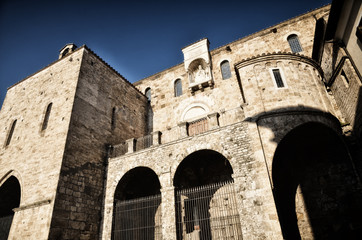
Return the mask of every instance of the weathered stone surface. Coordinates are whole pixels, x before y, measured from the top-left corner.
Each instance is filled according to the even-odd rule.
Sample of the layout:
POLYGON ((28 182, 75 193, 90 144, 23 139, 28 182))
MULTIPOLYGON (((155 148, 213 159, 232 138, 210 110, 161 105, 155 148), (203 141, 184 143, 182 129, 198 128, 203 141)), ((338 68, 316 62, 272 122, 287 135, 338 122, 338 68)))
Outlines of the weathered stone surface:
MULTIPOLYGON (((361 222, 350 213, 347 205, 354 206, 358 214, 359 185, 357 157, 351 158, 344 142, 341 125, 349 125, 352 130, 361 128, 362 118, 358 115, 361 80, 346 51, 327 42, 320 63, 312 60, 313 43, 317 18, 327 19, 330 7, 326 6, 289 20, 208 52, 206 38, 185 48, 185 62, 131 85, 86 46, 73 50, 47 67, 9 88, 0 115, 0 187, 11 175, 17 178, 21 187, 20 206, 16 207, 9 239, 111 239, 116 203, 157 193, 162 198, 155 212, 154 225, 159 224, 153 233, 157 239, 177 239, 176 235, 185 230, 175 224, 181 213, 176 209, 177 193, 188 182, 216 183, 226 180, 232 182, 236 206, 229 204, 229 197, 220 197, 223 192, 221 187, 213 193, 208 206, 204 209, 207 214, 226 218, 231 210, 235 211, 233 218, 240 222, 239 236, 245 239, 282 239, 289 235, 283 222, 283 215, 278 197, 291 196, 294 205, 295 225, 303 239, 323 238, 328 233, 347 228, 358 229, 361 222), (312 214, 310 198, 321 200, 315 205, 327 213, 339 208, 342 215, 320 217, 312 214), (320 155, 322 160, 302 165, 303 161, 308 162, 305 152, 313 148, 308 142, 322 146, 321 153, 314 151, 312 155, 320 155), (302 49, 300 53, 292 53, 287 39, 292 33, 298 36, 302 49), (308 126, 317 133, 326 134, 326 139, 308 132, 311 139, 295 140, 304 135, 297 130, 308 126), (230 66, 230 77, 223 79, 220 65, 227 60, 230 66), (175 96, 174 84, 177 79, 181 79, 183 95, 175 96), (332 222, 335 216, 352 217, 349 222, 332 222), (46 110, 52 102, 47 127, 43 129, 46 110), (17 120, 12 137, 8 140, 13 120, 17 120), (151 102, 143 93, 151 87, 151 102), (283 87, 274 73, 275 68, 280 74, 283 87), (294 195, 288 195, 287 187, 292 188, 294 195), (197 71, 204 71, 194 82, 197 71), (334 63, 327 57, 335 53, 334 63), (213 164, 216 160, 222 159, 222 165, 213 164), (324 227, 316 230, 313 223, 324 227), (304 175, 298 176, 297 166, 304 175), (178 175, 183 168, 183 179, 178 175), (355 199, 352 203, 344 199, 355 199), (323 163, 327 165, 324 173, 323 163), (301 177, 312 178, 307 181, 301 177), (293 147, 295 152, 287 150, 293 147), (345 76, 340 74, 342 68, 345 76), (317 144, 313 138, 320 140, 317 144)), ((205 230, 196 223, 187 233, 195 238, 205 230)), ((210 234, 218 234, 229 229, 212 227, 210 234)), ((210 226, 217 226, 217 220, 209 221, 210 226)), ((133 220, 142 221, 142 216, 135 216, 133 220)), ((223 235, 233 237, 235 233, 228 232, 223 235)), ((362 153, 356 143, 353 147, 362 153)))

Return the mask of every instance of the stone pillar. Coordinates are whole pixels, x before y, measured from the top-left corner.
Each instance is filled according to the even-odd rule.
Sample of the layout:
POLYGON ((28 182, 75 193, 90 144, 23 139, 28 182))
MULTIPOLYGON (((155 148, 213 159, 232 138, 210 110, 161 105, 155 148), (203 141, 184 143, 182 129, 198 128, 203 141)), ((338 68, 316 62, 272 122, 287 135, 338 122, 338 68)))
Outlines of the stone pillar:
POLYGON ((182 122, 178 124, 179 130, 179 138, 183 138, 188 136, 187 131, 187 122, 182 122))
POLYGON ((132 138, 127 140, 126 139, 127 146, 128 144, 128 149, 127 153, 133 153, 135 150, 136 143, 136 139, 132 138))
POLYGON ((215 129, 219 127, 218 118, 219 114, 216 112, 214 113, 212 113, 207 115, 209 124, 209 130, 215 129))
POLYGON ((175 200, 174 187, 172 186, 162 187, 161 191, 162 203, 161 201, 162 209, 162 239, 168 240, 169 239, 176 239, 176 221, 175 204, 175 200))
POLYGON ((155 145, 153 146, 161 144, 161 134, 163 134, 159 131, 155 131, 157 132, 152 132, 153 144, 151 145, 155 145))

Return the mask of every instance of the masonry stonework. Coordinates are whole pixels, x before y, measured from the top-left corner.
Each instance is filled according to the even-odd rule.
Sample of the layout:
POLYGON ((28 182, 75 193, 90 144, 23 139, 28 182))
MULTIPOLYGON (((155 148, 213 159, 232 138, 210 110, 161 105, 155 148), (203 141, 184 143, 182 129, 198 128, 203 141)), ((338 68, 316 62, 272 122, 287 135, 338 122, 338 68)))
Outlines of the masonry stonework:
MULTIPOLYGON (((206 38, 183 48, 184 62, 132 84, 86 46, 76 48, 74 44, 68 44, 61 51, 57 61, 9 88, 0 115, 0 238, 17 239, 248 239, 358 239, 362 231, 361 208, 362 140, 360 59, 348 51, 358 51, 358 44, 337 41, 343 29, 338 29, 339 11, 351 9, 351 26, 357 27, 361 15, 357 1, 343 8, 335 0, 332 4, 309 12, 212 50, 206 38)), ((347 29, 341 39, 345 42, 351 32, 347 29)))

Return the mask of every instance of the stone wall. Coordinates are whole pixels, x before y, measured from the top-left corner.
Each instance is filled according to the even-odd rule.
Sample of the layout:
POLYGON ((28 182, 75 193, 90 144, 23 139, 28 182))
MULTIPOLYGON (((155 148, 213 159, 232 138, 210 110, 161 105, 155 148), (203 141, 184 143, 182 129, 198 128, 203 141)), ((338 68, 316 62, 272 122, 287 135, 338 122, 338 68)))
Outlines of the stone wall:
POLYGON ((195 152, 206 149, 216 151, 226 157, 233 169, 233 177, 237 191, 238 212, 239 212, 243 235, 245 239, 259 238, 272 239, 281 239, 281 234, 274 205, 269 181, 267 177, 267 172, 262 159, 253 157, 255 152, 250 141, 248 129, 248 123, 239 123, 215 129, 193 137, 188 137, 133 153, 128 154, 115 158, 109 159, 107 175, 105 209, 102 238, 109 239, 111 235, 112 218, 114 199, 114 193, 121 178, 129 171, 140 166, 152 169, 158 176, 161 186, 162 227, 163 239, 176 239, 175 218, 174 175, 179 165, 186 157, 195 152))
POLYGON ((10 176, 15 176, 21 184, 21 199, 20 206, 15 213, 9 239, 47 239, 48 235, 53 207, 66 140, 73 105, 76 86, 82 58, 82 53, 78 51, 72 55, 59 60, 29 77, 9 88, 0 113, 0 124, 2 128, 0 132, 0 186, 10 176), (42 131, 42 126, 47 107, 52 102, 52 108, 50 114, 47 128, 42 131), (7 147, 5 143, 12 123, 16 119, 17 121, 11 141, 7 147))
MULTIPOLYGON (((240 106, 244 101, 242 94, 243 89, 240 88, 234 66, 243 60, 255 56, 275 52, 291 52, 287 37, 291 34, 297 34, 303 50, 300 54, 310 57, 312 56, 313 40, 316 21, 315 16, 319 18, 327 15, 330 5, 316 10, 276 25, 211 51, 210 53, 212 74, 214 83, 214 87, 206 87, 203 91, 199 90, 193 94, 189 89, 188 76, 183 64, 178 65, 137 82, 135 86, 143 92, 148 88, 151 88, 152 97, 151 104, 153 111, 153 131, 162 131, 172 128, 184 120, 183 117, 188 108, 193 105, 203 105, 206 110, 210 113, 215 112, 223 112, 240 106), (231 78, 223 80, 221 75, 220 64, 225 60, 229 61, 231 69, 231 78), (183 93, 180 97, 174 97, 174 81, 181 78, 183 93)), ((250 94, 258 94, 253 92, 250 94)))
POLYGON ((129 138, 143 136, 146 132, 146 116, 147 98, 142 94, 114 70, 86 47, 82 47, 79 51, 83 53, 79 77, 68 135, 64 154, 51 227, 50 238, 73 239, 96 239, 99 233, 103 195, 103 183, 105 176, 105 169, 107 153, 107 146, 113 144, 121 142, 129 138))

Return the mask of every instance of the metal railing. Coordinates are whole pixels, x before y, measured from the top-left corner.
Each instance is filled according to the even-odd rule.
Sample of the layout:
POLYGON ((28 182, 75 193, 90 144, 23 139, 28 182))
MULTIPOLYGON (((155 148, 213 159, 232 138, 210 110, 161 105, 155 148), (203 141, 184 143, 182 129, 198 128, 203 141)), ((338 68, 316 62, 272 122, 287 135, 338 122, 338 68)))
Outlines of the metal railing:
POLYGON ((151 133, 150 135, 146 135, 137 139, 136 140, 136 151, 137 151, 151 147, 153 143, 153 136, 151 133))
POLYGON ((198 240, 221 239, 225 240, 232 239, 242 239, 241 225, 239 215, 237 210, 237 206, 233 182, 229 181, 214 184, 176 191, 177 240, 182 240, 198 240))
POLYGON ((114 220, 112 239, 117 240, 155 240, 162 239, 161 218, 161 194, 152 196, 136 199, 122 201, 118 201, 115 205, 114 217, 113 222, 114 220))
POLYGON ((126 142, 119 144, 112 147, 112 151, 111 152, 110 157, 114 157, 123 155, 127 153, 128 151, 128 143, 126 142))

